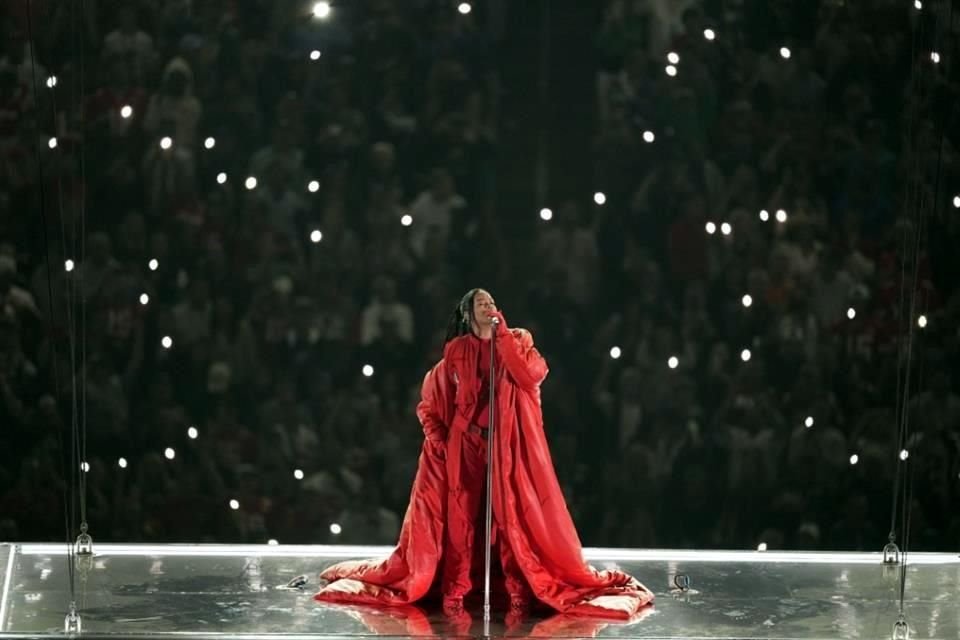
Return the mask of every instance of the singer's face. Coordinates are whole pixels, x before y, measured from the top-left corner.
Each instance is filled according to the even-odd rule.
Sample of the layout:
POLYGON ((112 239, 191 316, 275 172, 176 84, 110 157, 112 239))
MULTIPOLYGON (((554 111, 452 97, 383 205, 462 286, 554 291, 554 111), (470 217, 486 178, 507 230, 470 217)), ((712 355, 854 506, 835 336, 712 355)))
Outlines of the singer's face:
POLYGON ((493 312, 497 311, 496 305, 491 295, 484 290, 480 290, 475 294, 474 299, 473 315, 476 323, 482 327, 491 325, 490 317, 493 312))

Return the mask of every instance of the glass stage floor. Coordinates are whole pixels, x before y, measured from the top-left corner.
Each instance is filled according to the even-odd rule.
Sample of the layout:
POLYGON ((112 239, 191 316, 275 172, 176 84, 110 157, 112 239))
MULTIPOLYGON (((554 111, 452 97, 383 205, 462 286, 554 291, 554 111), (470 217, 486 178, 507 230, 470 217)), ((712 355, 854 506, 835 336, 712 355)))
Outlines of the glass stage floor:
MULTIPOLYGON (((316 604, 312 599, 319 570, 337 560, 385 555, 389 547, 308 546, 144 545, 96 544, 90 569, 76 572, 76 598, 84 637, 294 638, 321 637, 479 637, 484 634, 480 601, 468 606, 471 617, 447 620, 435 605, 390 610, 316 604), (287 590, 287 582, 304 573, 310 580, 303 590, 287 590)), ((630 623, 574 619, 537 610, 522 619, 512 618, 495 609, 489 629, 492 637, 743 638, 891 639, 898 612, 898 569, 884 569, 880 553, 709 552, 617 549, 587 549, 584 556, 597 567, 619 567, 635 576, 656 592, 655 606, 630 623), (677 574, 689 576, 689 589, 683 593, 673 587, 677 574)), ((4 544, 0 546, 0 578, 3 582, 0 606, 0 639, 63 636, 70 598, 65 544, 4 544)), ((960 639, 960 557, 956 554, 911 553, 909 559, 904 610, 912 638, 960 639)))

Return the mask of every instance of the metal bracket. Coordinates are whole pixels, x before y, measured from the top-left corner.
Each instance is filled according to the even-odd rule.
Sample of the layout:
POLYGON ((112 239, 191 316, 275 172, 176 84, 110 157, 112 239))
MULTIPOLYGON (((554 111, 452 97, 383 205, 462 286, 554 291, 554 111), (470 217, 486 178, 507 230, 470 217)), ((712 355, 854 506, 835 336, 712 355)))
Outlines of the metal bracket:
POLYGON ((71 602, 70 609, 65 618, 64 632, 69 635, 76 635, 81 633, 82 629, 82 623, 80 615, 77 611, 75 602, 71 602))
POLYGON ((894 623, 892 636, 893 640, 908 640, 910 633, 909 626, 905 619, 904 615, 901 613, 898 617, 897 621, 894 623))
POLYGON ((883 565, 895 565, 900 563, 900 551, 898 547, 891 538, 891 541, 887 543, 883 549, 883 565))
POLYGON ((674 577, 673 581, 676 588, 684 592, 689 591, 691 583, 689 575, 685 574, 678 574, 674 577))
POLYGON ((75 547, 75 552, 77 556, 93 556, 93 543, 92 538, 88 533, 88 526, 86 522, 80 524, 80 530, 81 532, 77 539, 75 547))

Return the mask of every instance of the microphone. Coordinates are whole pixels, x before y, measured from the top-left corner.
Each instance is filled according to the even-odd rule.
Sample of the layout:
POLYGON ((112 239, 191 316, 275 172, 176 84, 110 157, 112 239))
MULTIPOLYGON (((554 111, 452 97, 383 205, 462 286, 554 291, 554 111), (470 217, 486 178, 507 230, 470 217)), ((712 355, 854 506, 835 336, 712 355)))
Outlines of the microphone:
POLYGON ((499 325, 500 321, 499 317, 494 316, 490 316, 489 319, 493 325, 499 325))

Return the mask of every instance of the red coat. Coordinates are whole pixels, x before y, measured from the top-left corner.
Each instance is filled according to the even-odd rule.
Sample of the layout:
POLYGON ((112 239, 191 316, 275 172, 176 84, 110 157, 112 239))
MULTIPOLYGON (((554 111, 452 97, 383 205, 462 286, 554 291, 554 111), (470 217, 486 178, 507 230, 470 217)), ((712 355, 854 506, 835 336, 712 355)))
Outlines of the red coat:
MULTIPOLYGON (((554 471, 543 428, 539 386, 547 374, 547 363, 534 347, 531 334, 523 329, 501 330, 496 345, 499 356, 496 380, 497 410, 493 455, 493 505, 496 521, 502 523, 501 542, 509 544, 535 597, 558 611, 566 613, 628 619, 653 600, 653 594, 636 580, 620 571, 594 569, 583 561, 581 544, 554 471)), ((314 596, 319 601, 404 606, 425 597, 438 576, 443 550, 447 478, 442 447, 431 443, 444 439, 447 428, 461 428, 464 415, 471 416, 479 387, 476 373, 479 342, 467 336, 452 340, 444 350, 444 357, 425 377, 417 411, 427 439, 422 450, 410 500, 396 549, 385 559, 342 562, 322 572, 321 578, 330 582, 314 596)), ((483 508, 477 530, 483 532, 483 508)))

